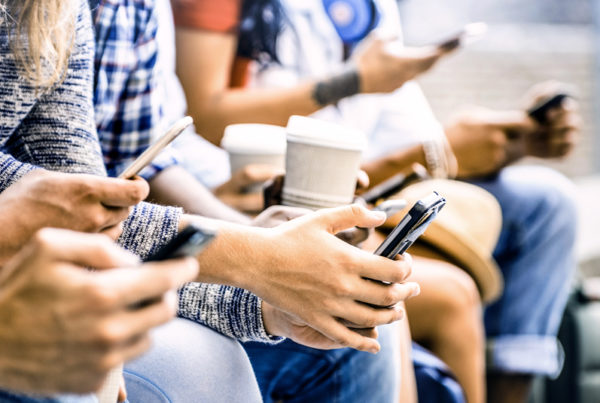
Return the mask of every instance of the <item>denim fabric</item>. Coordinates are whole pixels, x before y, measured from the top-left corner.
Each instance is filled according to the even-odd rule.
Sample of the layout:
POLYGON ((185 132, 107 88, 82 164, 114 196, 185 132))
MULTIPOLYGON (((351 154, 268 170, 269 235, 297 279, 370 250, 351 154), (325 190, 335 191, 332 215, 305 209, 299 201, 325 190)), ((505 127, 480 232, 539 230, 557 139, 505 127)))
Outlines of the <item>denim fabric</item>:
POLYGON ((283 401, 287 403, 310 402, 326 402, 330 403, 343 402, 376 402, 380 403, 397 402, 399 394, 398 383, 400 376, 398 366, 398 353, 399 337, 394 324, 379 328, 379 338, 382 348, 380 352, 375 355, 347 348, 334 350, 318 350, 302 346, 288 340, 273 346, 256 343, 245 343, 244 346, 252 364, 265 403, 283 401))
POLYGON ((144 355, 125 365, 124 373, 129 403, 141 403, 242 402, 253 403, 261 401, 260 393, 247 356, 239 343, 208 328, 186 319, 177 318, 153 331, 153 347, 144 355))
POLYGON ((38 397, 14 394, 10 392, 0 390, 0 402, 3 403, 98 403, 96 396, 92 395, 79 396, 73 395, 66 395, 51 397, 38 397))
POLYGON ((491 192, 502 206, 503 226, 494 255, 503 273, 505 285, 503 296, 485 309, 485 325, 488 338, 488 366, 493 370, 529 374, 558 375, 562 366, 562 351, 556 338, 557 332, 566 303, 574 271, 574 247, 577 217, 573 199, 574 187, 566 178, 554 171, 543 167, 517 166, 504 169, 498 176, 490 180, 473 182, 491 192))

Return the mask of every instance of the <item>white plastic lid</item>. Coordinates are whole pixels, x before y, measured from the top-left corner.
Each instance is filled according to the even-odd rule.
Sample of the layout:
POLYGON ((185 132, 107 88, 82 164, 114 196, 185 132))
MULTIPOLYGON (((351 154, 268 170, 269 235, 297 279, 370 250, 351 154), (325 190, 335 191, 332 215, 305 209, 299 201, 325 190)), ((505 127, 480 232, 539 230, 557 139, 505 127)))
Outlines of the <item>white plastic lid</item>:
POLYGON ((331 122, 321 120, 307 117, 294 115, 290 117, 287 126, 287 137, 288 141, 315 145, 325 147, 358 151, 363 151, 366 147, 366 137, 361 131, 331 122))
POLYGON ((220 145, 229 152, 235 153, 269 155, 274 155, 285 154, 286 150, 286 132, 284 127, 274 125, 262 124, 234 124, 226 127, 223 138, 220 145))

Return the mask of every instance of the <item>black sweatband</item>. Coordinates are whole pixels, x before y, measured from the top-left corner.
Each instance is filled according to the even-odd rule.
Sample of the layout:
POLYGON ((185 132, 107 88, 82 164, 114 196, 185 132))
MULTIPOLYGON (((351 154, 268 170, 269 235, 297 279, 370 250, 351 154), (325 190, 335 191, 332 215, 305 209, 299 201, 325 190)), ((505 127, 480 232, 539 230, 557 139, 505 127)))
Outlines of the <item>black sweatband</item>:
POLYGON ((337 103, 341 99, 357 94, 359 92, 360 82, 358 72, 354 69, 350 69, 342 73, 317 83, 312 94, 312 98, 321 106, 337 103))

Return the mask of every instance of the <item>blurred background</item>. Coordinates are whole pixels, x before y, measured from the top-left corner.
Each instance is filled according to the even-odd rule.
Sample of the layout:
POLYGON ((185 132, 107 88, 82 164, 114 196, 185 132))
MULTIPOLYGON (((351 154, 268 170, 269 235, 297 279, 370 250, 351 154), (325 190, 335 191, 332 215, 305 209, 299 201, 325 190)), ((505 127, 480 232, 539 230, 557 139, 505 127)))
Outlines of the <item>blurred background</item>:
POLYGON ((600 126, 600 0, 402 0, 400 4, 406 43, 417 45, 438 42, 456 32, 467 23, 482 21, 488 23, 489 29, 483 39, 464 48, 447 59, 419 81, 439 119, 443 122, 447 120, 453 110, 465 104, 475 104, 495 108, 515 108, 521 105, 523 94, 534 84, 548 79, 573 84, 584 121, 580 144, 569 158, 560 162, 546 163, 573 179, 577 185, 576 198, 579 204, 580 216, 578 251, 580 282, 585 288, 574 287, 574 295, 563 326, 562 337, 566 353, 565 369, 558 382, 538 386, 533 402, 600 402, 600 301, 600 288, 594 279, 600 277, 600 139, 598 133, 600 126))

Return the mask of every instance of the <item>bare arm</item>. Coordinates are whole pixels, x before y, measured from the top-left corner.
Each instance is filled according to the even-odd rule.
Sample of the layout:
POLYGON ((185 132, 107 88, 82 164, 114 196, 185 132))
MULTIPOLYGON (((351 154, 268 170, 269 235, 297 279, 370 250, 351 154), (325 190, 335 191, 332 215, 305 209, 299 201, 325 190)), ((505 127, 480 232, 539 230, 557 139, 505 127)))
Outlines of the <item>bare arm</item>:
POLYGON ((382 182, 401 171, 405 169, 415 162, 425 166, 426 164, 424 153, 421 145, 417 145, 410 148, 392 152, 392 153, 374 160, 363 163, 361 167, 368 174, 370 181, 370 187, 374 186, 382 182))
POLYGON ((218 145, 226 125, 236 123, 263 123, 284 125, 292 114, 308 115, 329 104, 334 103, 343 98, 358 93, 390 92, 431 67, 446 51, 439 48, 408 48, 400 53, 391 53, 386 50, 385 41, 373 38, 354 59, 355 68, 329 77, 317 77, 290 88, 280 89, 229 89, 229 79, 235 56, 237 40, 234 34, 210 32, 186 28, 178 28, 176 33, 177 53, 177 72, 185 91, 190 115, 195 119, 197 130, 210 141, 218 145))
POLYGON ((149 199, 153 202, 165 205, 172 205, 181 207, 188 213, 195 214, 217 219, 244 224, 250 224, 250 218, 229 207, 220 201, 206 188, 194 178, 191 174, 181 167, 177 166, 173 166, 162 171, 150 180, 150 192, 149 199))
POLYGON ((229 79, 235 55, 237 40, 234 34, 216 33, 183 28, 177 28, 176 36, 177 50, 177 73, 185 90, 188 103, 188 109, 195 121, 198 132, 215 144, 219 144, 225 125, 236 123, 255 122, 284 125, 291 114, 309 114, 321 108, 310 96, 315 83, 306 83, 294 88, 281 90, 251 89, 229 89, 229 79))

